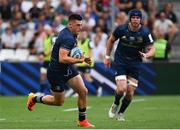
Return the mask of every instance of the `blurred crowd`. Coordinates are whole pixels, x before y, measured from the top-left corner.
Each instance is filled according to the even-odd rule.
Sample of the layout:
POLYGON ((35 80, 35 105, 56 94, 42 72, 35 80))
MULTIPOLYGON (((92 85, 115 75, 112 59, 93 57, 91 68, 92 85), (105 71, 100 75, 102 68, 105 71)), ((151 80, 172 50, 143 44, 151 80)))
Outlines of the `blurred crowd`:
MULTIPOLYGON (((132 9, 136 8, 142 11, 143 17, 142 23, 150 29, 152 33, 156 43, 160 42, 164 42, 166 49, 165 55, 167 59, 170 49, 171 45, 176 35, 179 30, 177 26, 178 21, 175 13, 173 10, 173 3, 167 3, 157 10, 157 0, 0 0, 0 27, 1 49, 11 49, 15 51, 20 49, 25 50, 28 54, 28 56, 35 56, 39 58, 35 60, 42 60, 45 55, 49 54, 46 47, 50 47, 48 41, 52 44, 53 39, 58 33, 61 30, 67 25, 68 15, 74 12, 78 13, 82 15, 84 19, 83 23, 83 28, 87 33, 87 38, 89 38, 91 42, 92 50, 93 51, 92 55, 95 61, 102 61, 104 56, 105 50, 106 41, 109 35, 116 26, 123 24, 128 21, 128 12, 132 9)), ((159 47, 157 44, 157 48, 159 47)))

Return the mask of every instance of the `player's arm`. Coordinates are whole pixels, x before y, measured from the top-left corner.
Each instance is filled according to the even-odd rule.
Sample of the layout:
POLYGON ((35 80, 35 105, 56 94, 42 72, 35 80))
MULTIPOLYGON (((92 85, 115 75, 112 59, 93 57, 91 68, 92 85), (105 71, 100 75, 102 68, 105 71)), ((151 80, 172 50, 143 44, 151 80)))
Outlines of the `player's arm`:
POLYGON ((112 50, 115 40, 114 36, 112 34, 107 41, 106 48, 106 56, 110 56, 112 50))
POLYGON ((66 49, 62 48, 60 48, 59 51, 59 61, 60 63, 69 64, 82 63, 84 61, 84 57, 79 59, 77 58, 73 58, 69 56, 69 53, 70 51, 66 49))
POLYGON ((147 52, 146 53, 140 52, 141 56, 146 59, 150 59, 154 57, 155 53, 155 48, 153 44, 146 47, 147 48, 147 52))
POLYGON ((143 58, 147 59, 151 59, 155 54, 155 46, 153 44, 154 41, 151 34, 150 33, 148 29, 147 29, 145 34, 144 37, 145 48, 147 51, 145 53, 141 52, 139 52, 142 57, 143 58))
POLYGON ((114 44, 115 40, 114 36, 111 34, 111 35, 108 39, 106 45, 106 53, 104 63, 106 67, 110 67, 110 55, 114 44))
POLYGON ((86 62, 87 64, 91 64, 91 58, 89 57, 83 57, 79 59, 80 58, 73 58, 69 56, 69 53, 70 51, 66 49, 62 48, 60 48, 59 51, 59 62, 61 63, 68 64, 72 64, 86 62))

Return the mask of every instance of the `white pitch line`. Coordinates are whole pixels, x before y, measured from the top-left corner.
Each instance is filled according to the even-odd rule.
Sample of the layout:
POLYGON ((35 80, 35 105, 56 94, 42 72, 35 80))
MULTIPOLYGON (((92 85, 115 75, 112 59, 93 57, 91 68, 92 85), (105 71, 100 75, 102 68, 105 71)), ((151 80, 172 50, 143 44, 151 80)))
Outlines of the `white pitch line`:
POLYGON ((7 120, 4 118, 0 118, 0 122, 1 121, 7 120))
POLYGON ((145 99, 135 99, 131 102, 141 102, 145 101, 145 99))
MULTIPOLYGON (((64 110, 62 110, 67 112, 70 111, 77 111, 79 109, 77 108, 69 108, 64 110)), ((87 109, 90 109, 92 107, 87 107, 87 109)))

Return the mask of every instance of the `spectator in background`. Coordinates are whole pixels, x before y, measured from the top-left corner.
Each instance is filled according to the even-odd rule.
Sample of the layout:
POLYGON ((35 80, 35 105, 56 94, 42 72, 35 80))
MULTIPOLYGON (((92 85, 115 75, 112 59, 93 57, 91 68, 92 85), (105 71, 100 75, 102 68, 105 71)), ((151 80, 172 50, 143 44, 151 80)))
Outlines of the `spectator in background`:
POLYGON ((43 51, 43 40, 40 35, 40 32, 36 31, 38 32, 35 32, 33 37, 28 46, 29 51, 31 55, 37 55, 42 53, 43 51))
POLYGON ((57 14, 56 13, 54 20, 52 24, 53 29, 56 35, 57 33, 58 35, 58 31, 59 32, 66 27, 65 26, 65 25, 62 24, 63 18, 64 20, 64 15, 61 13, 57 14))
POLYGON ((171 20, 174 24, 177 24, 178 21, 176 15, 173 11, 173 4, 168 2, 168 3, 165 4, 163 10, 160 12, 164 12, 166 14, 166 18, 171 20))
POLYGON ((168 42, 165 38, 163 32, 161 30, 157 30, 160 32, 157 32, 157 36, 155 42, 154 41, 155 51, 156 49, 155 53, 154 60, 168 60, 168 56, 169 50, 168 42))
POLYGON ((10 4, 9 0, 3 0, 1 1, 0 10, 0 15, 3 20, 7 21, 11 20, 12 16, 11 7, 12 9, 11 2, 10 4))
POLYGON ((13 34, 11 25, 9 25, 5 30, 5 32, 3 32, 1 38, 2 40, 2 44, 3 48, 8 49, 16 49, 17 47, 15 34, 13 34))
POLYGON ((160 13, 160 18, 155 21, 153 28, 153 33, 156 38, 157 36, 157 32, 161 31, 163 34, 164 36, 165 34, 165 39, 168 40, 169 43, 171 43, 174 38, 175 35, 178 31, 178 29, 172 21, 166 18, 166 14, 163 12, 160 13))
POLYGON ((136 4, 137 2, 141 2, 143 5, 143 7, 147 13, 148 11, 148 1, 150 0, 132 0, 133 4, 133 8, 136 8, 136 4))
POLYGON ((107 34, 102 31, 101 27, 97 26, 95 29, 95 32, 92 34, 91 39, 94 45, 93 53, 93 57, 96 63, 97 62, 103 62, 105 51, 104 52, 105 48, 105 44, 108 36, 107 35, 107 34))
POLYGON ((40 13, 42 10, 37 6, 38 0, 32 0, 32 2, 33 6, 30 8, 29 13, 31 18, 36 20, 36 18, 37 20, 40 15, 40 13))
POLYGON ((36 55, 37 54, 36 51, 37 53, 35 46, 37 39, 39 35, 39 32, 35 32, 32 39, 31 40, 28 45, 28 49, 30 53, 30 55, 36 55))
POLYGON ((66 1, 67 0, 61 0, 55 10, 56 13, 58 14, 63 12, 66 1))
POLYGON ((89 31, 93 31, 91 30, 95 27, 96 23, 95 19, 91 17, 92 16, 88 13, 85 13, 84 19, 83 23, 84 21, 84 26, 83 24, 84 28, 85 28, 89 31))
POLYGON ((42 11, 45 16, 45 20, 50 24, 53 22, 55 15, 55 9, 54 9, 52 5, 51 7, 51 0, 47 0, 44 5, 42 9, 42 11))
POLYGON ((27 14, 23 13, 23 11, 21 9, 20 5, 21 7, 21 5, 17 3, 16 2, 13 6, 12 10, 13 18, 13 19, 17 19, 19 22, 18 23, 20 24, 24 22, 25 22, 25 15, 27 14))
POLYGON ((65 16, 67 17, 68 16, 71 14, 72 14, 71 7, 71 3, 67 1, 65 1, 62 9, 62 12, 59 13, 61 13, 65 16))
POLYGON ((27 49, 29 44, 29 43, 33 37, 34 33, 33 31, 29 30, 27 24, 23 24, 21 25, 20 26, 20 30, 17 34, 16 36, 16 40, 18 47, 18 48, 22 48, 27 49))
POLYGON ((118 11, 122 11, 126 12, 127 15, 128 13, 133 7, 133 1, 131 0, 116 0, 116 5, 115 3, 116 7, 120 10, 118 11))
POLYGON ((135 8, 141 11, 142 13, 142 22, 144 26, 147 26, 148 24, 148 15, 143 6, 143 4, 141 0, 137 0, 139 1, 136 1, 135 6, 135 8))
MULTIPOLYGON (((3 31, 4 31, 3 22, 2 18, 0 18, 0 36, 2 35, 3 31)), ((0 38, 1 38, 2 37, 0 37, 0 38)))
POLYGON ((127 14, 123 11, 120 11, 117 15, 116 19, 115 20, 115 27, 117 27, 117 26, 125 24, 127 22, 128 18, 127 14))
POLYGON ((87 6, 86 2, 85 2, 82 0, 71 0, 73 1, 71 11, 74 12, 78 13, 82 15, 83 15, 85 11, 87 6))

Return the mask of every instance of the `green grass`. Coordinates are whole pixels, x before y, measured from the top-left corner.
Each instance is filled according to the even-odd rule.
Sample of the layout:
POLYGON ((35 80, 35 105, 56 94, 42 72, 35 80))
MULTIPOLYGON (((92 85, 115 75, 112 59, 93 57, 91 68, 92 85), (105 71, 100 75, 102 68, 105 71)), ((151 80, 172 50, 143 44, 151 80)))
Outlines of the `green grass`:
MULTIPOLYGON (((151 129, 155 128, 160 129, 169 129, 173 128, 175 129, 180 128, 180 96, 136 96, 133 100, 138 102, 133 102, 127 110, 125 114, 126 122, 119 122, 114 119, 109 119, 107 115, 109 108, 111 105, 114 98, 112 97, 88 97, 88 106, 91 107, 88 111, 88 118, 91 122, 95 124, 97 129, 133 129, 131 128, 140 129, 138 128, 145 129, 151 129)), ((41 104, 37 104, 36 108, 33 112, 29 112, 26 107, 26 97, 6 97, 0 96, 0 128, 3 129, 15 129, 13 128, 20 129, 35 129, 33 128, 40 129, 78 129, 76 123, 78 111, 75 111, 66 112, 62 110, 76 107, 76 98, 67 98, 63 107, 48 106, 41 104)))

